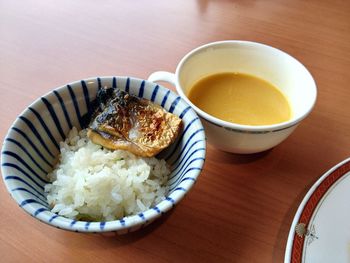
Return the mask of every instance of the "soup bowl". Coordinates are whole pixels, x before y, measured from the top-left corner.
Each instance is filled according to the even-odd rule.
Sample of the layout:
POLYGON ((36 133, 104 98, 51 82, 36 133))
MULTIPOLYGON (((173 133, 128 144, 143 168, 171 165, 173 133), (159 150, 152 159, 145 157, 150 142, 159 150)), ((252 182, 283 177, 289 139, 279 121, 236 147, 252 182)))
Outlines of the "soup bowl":
POLYGON ((267 45, 246 41, 230 40, 232 41, 221 41, 207 44, 199 47, 190 52, 181 60, 176 69, 175 74, 162 71, 155 72, 149 76, 149 81, 165 81, 174 85, 178 93, 200 116, 206 131, 208 142, 215 147, 228 152, 247 154, 248 153, 255 153, 267 150, 277 145, 287 138, 311 111, 316 101, 317 91, 315 81, 307 69, 297 60, 283 51, 267 45), (231 72, 252 75, 269 82, 280 90, 286 97, 291 107, 292 117, 287 121, 270 125, 262 125, 256 126, 239 124, 225 121, 214 117, 192 103, 188 97, 191 87, 199 80, 207 76, 224 72, 231 72))
POLYGON ((185 195, 195 183, 202 169, 205 158, 206 144, 204 130, 200 120, 197 115, 183 99, 166 88, 144 80, 130 77, 102 77, 100 78, 91 78, 73 82, 58 88, 39 98, 26 109, 15 121, 9 130, 4 142, 1 155, 2 163, 1 170, 3 179, 7 189, 13 198, 22 209, 35 218, 45 223, 58 228, 79 232, 113 232, 121 234, 136 230, 150 223, 174 207, 185 195), (59 143, 65 139, 72 127, 84 128, 84 117, 96 96, 98 89, 105 86, 118 88, 136 96, 148 99, 180 117, 184 123, 183 128, 176 141, 157 156, 165 160, 170 166, 171 173, 168 182, 169 192, 164 200, 149 209, 138 214, 106 222, 92 222, 69 219, 51 212, 47 202, 44 187, 49 181, 47 175, 56 165, 59 153, 59 143))

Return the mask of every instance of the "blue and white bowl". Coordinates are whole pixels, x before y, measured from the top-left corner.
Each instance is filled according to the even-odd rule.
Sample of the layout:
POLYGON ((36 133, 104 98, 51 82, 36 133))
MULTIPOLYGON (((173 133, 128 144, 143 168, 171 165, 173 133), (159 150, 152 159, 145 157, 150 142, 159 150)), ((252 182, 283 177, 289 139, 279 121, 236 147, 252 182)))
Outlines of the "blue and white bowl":
POLYGON ((206 145, 204 129, 197 115, 191 107, 177 95, 171 91, 154 83, 139 79, 128 77, 103 77, 99 78, 92 78, 74 82, 58 88, 38 99, 25 110, 15 121, 9 130, 4 142, 1 157, 2 161, 1 170, 4 182, 9 192, 19 206, 31 215, 39 220, 55 227, 78 232, 104 232, 113 231, 120 234, 136 230, 148 224, 175 206, 191 188, 196 181, 202 169, 205 158, 206 145), (59 151, 59 142, 64 140, 66 136, 73 126, 83 127, 83 116, 88 110, 90 103, 95 99, 98 87, 111 86, 119 88, 139 97, 149 99, 182 118, 184 125, 183 130, 176 142, 160 153, 160 157, 166 159, 171 166, 171 173, 168 183, 170 190, 165 200, 148 210, 136 215, 126 217, 119 220, 103 222, 91 222, 71 220, 51 212, 44 191, 44 185, 48 183, 47 174, 52 170, 58 159, 59 151))

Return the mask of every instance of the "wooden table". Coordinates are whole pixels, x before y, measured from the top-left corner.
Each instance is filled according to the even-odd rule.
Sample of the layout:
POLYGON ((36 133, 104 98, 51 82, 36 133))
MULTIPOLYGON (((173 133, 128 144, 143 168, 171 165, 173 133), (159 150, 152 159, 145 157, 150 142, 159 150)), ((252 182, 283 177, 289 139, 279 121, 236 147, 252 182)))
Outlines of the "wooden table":
POLYGON ((0 262, 283 262, 288 232, 296 209, 310 186, 331 167, 350 155, 350 2, 338 0, 328 1, 229 1, 191 0, 167 1, 118 1, 108 0, 102 1, 36 0, 20 1, 0 0, 0 140, 4 139, 7 130, 18 114, 33 100, 54 88, 71 81, 93 76, 114 75, 125 75, 147 78, 150 73, 157 70, 173 71, 181 58, 190 50, 202 44, 219 40, 236 39, 260 42, 282 49, 298 59, 311 71, 318 85, 318 101, 312 113, 287 140, 273 150, 264 153, 246 156, 229 154, 216 150, 209 145, 205 167, 195 186, 182 202, 167 216, 138 232, 118 237, 110 237, 73 233, 56 229, 35 220, 20 209, 7 193, 4 184, 0 184, 0 262))

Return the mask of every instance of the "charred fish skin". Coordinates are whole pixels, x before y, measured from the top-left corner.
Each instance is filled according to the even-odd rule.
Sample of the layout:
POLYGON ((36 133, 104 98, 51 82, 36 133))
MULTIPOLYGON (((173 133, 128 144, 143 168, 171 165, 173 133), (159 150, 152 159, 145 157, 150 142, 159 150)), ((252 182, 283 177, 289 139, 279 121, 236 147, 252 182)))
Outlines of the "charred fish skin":
POLYGON ((104 88, 99 88, 96 95, 96 98, 88 103, 87 108, 87 113, 83 115, 81 120, 82 126, 82 128, 87 128, 90 126, 92 121, 96 116, 99 112, 103 111, 106 106, 108 103, 113 97, 114 88, 102 87, 104 88))
POLYGON ((95 143, 110 149, 120 149, 127 150, 139 156, 150 157, 155 155, 168 146, 176 139, 182 127, 182 120, 177 116, 166 111, 161 107, 148 100, 131 95, 117 88, 104 88, 98 92, 96 100, 98 104, 95 112, 89 126, 88 137, 95 143))

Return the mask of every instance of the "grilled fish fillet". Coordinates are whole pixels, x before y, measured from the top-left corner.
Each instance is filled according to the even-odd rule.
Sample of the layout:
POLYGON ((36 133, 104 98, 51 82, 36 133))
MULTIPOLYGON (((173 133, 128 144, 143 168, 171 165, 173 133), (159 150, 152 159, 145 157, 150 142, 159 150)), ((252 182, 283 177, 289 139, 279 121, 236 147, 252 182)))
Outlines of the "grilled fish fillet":
POLYGON ((177 116, 166 111, 161 107, 145 99, 138 98, 116 88, 104 88, 99 90, 97 97, 97 101, 98 107, 89 126, 88 137, 95 143, 112 150, 118 149, 127 150, 139 156, 146 157, 150 157, 154 156, 174 142, 182 127, 182 120, 177 116))

